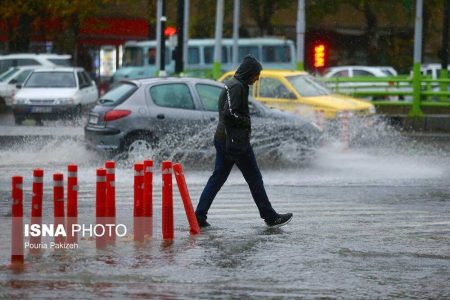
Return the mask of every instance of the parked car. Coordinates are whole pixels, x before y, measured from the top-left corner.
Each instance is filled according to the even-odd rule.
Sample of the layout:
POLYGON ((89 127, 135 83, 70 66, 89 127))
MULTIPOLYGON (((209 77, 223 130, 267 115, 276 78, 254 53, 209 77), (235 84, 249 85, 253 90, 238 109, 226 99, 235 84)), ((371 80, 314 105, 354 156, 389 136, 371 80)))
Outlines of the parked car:
POLYGON ((393 67, 387 66, 338 66, 334 67, 329 67, 322 77, 330 78, 335 77, 349 77, 368 76, 377 77, 396 76, 398 75, 397 71, 393 67))
MULTIPOLYGON (((335 67, 329 67, 323 76, 325 79, 363 77, 370 79, 370 77, 375 77, 379 78, 397 76, 398 74, 394 68, 389 66, 339 66, 335 67)), ((342 93, 365 92, 372 92, 370 91, 378 92, 383 91, 387 92, 394 91, 409 91, 409 87, 408 84, 402 84, 398 85, 395 81, 377 82, 338 82, 331 80, 326 80, 327 84, 329 88, 336 92, 342 93)), ((399 100, 399 96, 394 95, 392 96, 376 96, 378 97, 368 96, 364 97, 364 99, 371 100, 399 100)))
MULTIPOLYGON (((89 112, 88 122, 85 128, 85 139, 88 147, 107 154, 124 153, 131 158, 150 156, 157 149, 165 148, 169 152, 177 151, 186 152, 188 148, 197 152, 213 149, 212 138, 218 119, 218 99, 224 85, 211 79, 187 78, 156 78, 125 81, 120 82, 99 99, 98 104, 89 112)), ((317 145, 321 135, 321 130, 314 124, 294 114, 273 110, 257 102, 250 101, 252 118, 252 142, 254 146, 255 153, 261 152, 268 153, 282 144, 297 145, 304 151, 313 151, 317 145)))
POLYGON ((10 67, 25 66, 42 66, 46 67, 65 66, 71 66, 71 55, 47 54, 48 53, 41 54, 25 53, 20 54, 16 54, 0 55, 0 73, 7 71, 10 67))
MULTIPOLYGON (((340 118, 346 110, 349 115, 360 116, 369 116, 375 114, 375 106, 366 101, 346 96, 333 93, 321 82, 306 72, 298 71, 270 70, 262 70, 259 80, 252 87, 251 94, 254 98, 270 107, 292 112, 294 112, 300 115, 313 117, 316 112, 323 111, 325 119, 333 119, 340 118)), ((223 81, 234 75, 234 70, 224 74, 218 81, 223 81)))
POLYGON ((18 85, 19 90, 14 97, 12 106, 16 124, 21 124, 23 120, 30 117, 40 121, 43 119, 54 119, 68 117, 79 116, 83 107, 87 107, 94 104, 98 97, 98 90, 94 81, 92 81, 87 72, 81 68, 42 68, 34 70, 28 77, 22 86, 18 85))
POLYGON ((12 106, 13 97, 17 90, 17 84, 22 85, 25 80, 34 69, 39 68, 36 66, 28 66, 24 67, 13 67, 9 69, 5 72, 0 75, 0 99, 8 106, 12 106))

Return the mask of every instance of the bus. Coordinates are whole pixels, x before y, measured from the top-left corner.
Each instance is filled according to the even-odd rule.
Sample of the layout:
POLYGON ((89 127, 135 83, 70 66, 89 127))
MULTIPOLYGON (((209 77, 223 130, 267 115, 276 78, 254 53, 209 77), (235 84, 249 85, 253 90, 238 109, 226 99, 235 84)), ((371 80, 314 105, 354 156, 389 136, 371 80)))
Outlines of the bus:
MULTIPOLYGON (((279 38, 243 38, 238 40, 238 62, 242 61, 243 57, 248 54, 251 54, 261 61, 264 67, 268 69, 296 69, 295 54, 295 49, 293 41, 279 38)), ((115 82, 122 79, 135 79, 155 77, 159 68, 156 64, 156 49, 157 45, 155 40, 147 41, 130 41, 125 43, 123 52, 121 68, 116 71, 111 81, 115 82)), ((188 58, 184 65, 185 74, 191 76, 212 78, 212 73, 214 58, 214 51, 215 39, 190 39, 188 42, 188 58)), ((233 39, 222 39, 222 54, 221 71, 225 72, 237 67, 232 62, 232 57, 233 39)), ((174 48, 167 40, 165 56, 166 70, 168 74, 173 74, 175 67, 175 61, 171 59, 174 48)))

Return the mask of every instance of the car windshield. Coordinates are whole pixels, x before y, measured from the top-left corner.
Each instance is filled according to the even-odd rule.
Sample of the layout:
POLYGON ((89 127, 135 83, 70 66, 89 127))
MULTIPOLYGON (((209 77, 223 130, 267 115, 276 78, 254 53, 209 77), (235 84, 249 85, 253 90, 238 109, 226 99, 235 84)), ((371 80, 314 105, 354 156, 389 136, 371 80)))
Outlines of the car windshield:
POLYGON ((118 83, 118 84, 114 86, 107 92, 98 100, 99 103, 105 106, 115 106, 121 103, 127 99, 129 97, 136 91, 138 87, 136 85, 129 83, 118 83))
POLYGON ((17 73, 19 69, 17 68, 10 68, 10 69, 0 75, 0 81, 2 82, 6 81, 12 76, 16 73, 17 73))
POLYGON ((295 76, 290 76, 286 77, 287 79, 298 92, 302 97, 310 97, 328 95, 332 92, 327 88, 319 81, 313 77, 309 75, 297 75, 295 76))
POLYGON ((36 72, 32 73, 26 82, 24 87, 29 88, 76 88, 76 84, 75 77, 73 72, 58 72, 36 72))

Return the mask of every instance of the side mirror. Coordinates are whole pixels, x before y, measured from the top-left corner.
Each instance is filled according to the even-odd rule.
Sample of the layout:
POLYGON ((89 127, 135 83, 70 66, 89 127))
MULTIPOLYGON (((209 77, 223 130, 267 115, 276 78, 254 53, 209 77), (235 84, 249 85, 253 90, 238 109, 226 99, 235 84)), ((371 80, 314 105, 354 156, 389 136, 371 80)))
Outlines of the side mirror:
POLYGON ((17 89, 21 89, 22 88, 22 84, 17 84, 16 87, 17 89))
POLYGON ((17 84, 17 79, 13 79, 9 81, 9 84, 17 84))

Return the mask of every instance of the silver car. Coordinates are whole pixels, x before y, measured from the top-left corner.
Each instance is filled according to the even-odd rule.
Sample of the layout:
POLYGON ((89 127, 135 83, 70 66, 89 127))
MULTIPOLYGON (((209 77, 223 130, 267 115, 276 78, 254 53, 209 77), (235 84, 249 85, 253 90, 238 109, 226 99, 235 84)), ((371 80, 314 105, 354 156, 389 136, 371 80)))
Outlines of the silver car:
MULTIPOLYGON (((139 80, 121 81, 100 98, 97 104, 89 113, 88 122, 85 128, 85 139, 88 147, 107 153, 121 153, 131 158, 149 157, 157 151, 164 149, 165 155, 177 152, 181 153, 194 152, 200 153, 209 149, 213 149, 212 140, 218 119, 218 99, 224 84, 212 80, 195 78, 152 78, 139 80)), ((293 114, 270 109, 258 102, 250 101, 250 107, 252 118, 252 142, 255 152, 271 153, 283 144, 290 146, 294 143, 306 151, 315 149, 321 136, 321 130, 314 124, 306 121, 302 118, 293 114)))

